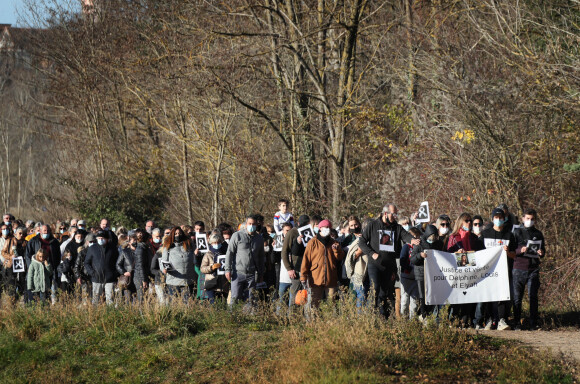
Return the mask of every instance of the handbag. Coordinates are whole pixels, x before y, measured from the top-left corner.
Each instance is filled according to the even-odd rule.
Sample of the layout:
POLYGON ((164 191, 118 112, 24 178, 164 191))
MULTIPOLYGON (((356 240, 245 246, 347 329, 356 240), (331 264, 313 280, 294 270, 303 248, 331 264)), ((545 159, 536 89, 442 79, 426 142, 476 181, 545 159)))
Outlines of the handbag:
POLYGON ((209 280, 207 279, 205 279, 204 284, 204 289, 207 290, 213 290, 217 288, 218 284, 218 280, 217 276, 213 273, 212 272, 211 276, 214 276, 214 278, 209 280))
POLYGON ((130 285, 131 281, 131 276, 130 276, 123 275, 119 276, 117 284, 119 289, 125 289, 130 285))

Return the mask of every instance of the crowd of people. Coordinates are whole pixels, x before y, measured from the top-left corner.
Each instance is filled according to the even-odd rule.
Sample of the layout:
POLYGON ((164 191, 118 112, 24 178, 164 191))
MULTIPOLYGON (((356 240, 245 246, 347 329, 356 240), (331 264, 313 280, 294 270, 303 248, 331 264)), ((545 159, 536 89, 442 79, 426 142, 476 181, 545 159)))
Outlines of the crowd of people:
POLYGON ((345 217, 338 226, 317 215, 301 215, 295 220, 288 200, 280 199, 272 224, 266 224, 261 214, 250 215, 236 227, 224 222, 208 232, 202 220, 189 225, 158 228, 153 219, 142 228, 128 230, 122 227, 112 229, 108 219, 102 219, 97 227, 89 227, 84 220, 75 219, 53 225, 32 221, 22 222, 9 213, 4 214, 0 242, 2 269, 2 292, 14 303, 46 305, 66 296, 78 300, 81 305, 98 304, 104 300, 108 304, 140 305, 147 297, 163 306, 180 299, 187 304, 190 300, 225 301, 230 305, 242 302, 251 309, 259 300, 276 301, 276 312, 281 315, 303 309, 296 296, 307 291, 306 312, 316 311, 322 300, 335 300, 340 294, 353 299, 357 307, 374 306, 383 317, 418 318, 423 321, 430 315, 439 318, 442 306, 429 306, 425 301, 424 262, 430 249, 462 254, 486 248, 486 239, 501 240, 508 259, 511 297, 509 301, 451 305, 448 313, 464 327, 504 330, 522 328, 522 300, 527 286, 530 308, 528 327, 534 330, 538 325, 538 302, 540 259, 546 255, 543 233, 536 228, 537 212, 528 208, 519 219, 503 204, 493 210, 487 221, 480 215, 463 213, 455 220, 444 214, 432 222, 418 223, 417 212, 410 217, 399 217, 397 205, 387 203, 378 217, 361 220, 356 216, 345 217), (526 247, 530 240, 542 242, 536 257, 529 257, 526 247), (393 246, 387 250, 381 246, 386 240, 393 246), (513 321, 508 322, 513 308, 513 321))

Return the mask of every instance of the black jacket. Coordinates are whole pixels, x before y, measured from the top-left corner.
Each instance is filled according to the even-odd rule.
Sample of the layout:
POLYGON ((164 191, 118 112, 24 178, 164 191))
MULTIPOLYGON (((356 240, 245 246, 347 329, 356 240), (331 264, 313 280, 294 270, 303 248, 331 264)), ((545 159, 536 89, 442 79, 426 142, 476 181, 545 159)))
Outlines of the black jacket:
POLYGON ((152 252, 148 244, 144 242, 138 243, 138 244, 134 254, 134 280, 138 282, 149 282, 149 271, 152 257, 150 255, 152 252))
POLYGON ((90 277, 86 270, 84 263, 87 254, 88 248, 84 247, 83 247, 81 251, 77 253, 77 257, 75 261, 74 268, 74 273, 76 280, 80 279, 84 281, 89 281, 90 277))
POLYGON ((151 261, 150 270, 151 274, 154 278, 154 281, 156 285, 162 283, 161 276, 160 266, 159 261, 162 255, 162 248, 163 250, 162 246, 153 256, 151 261))
POLYGON ((370 222, 365 228, 359 241, 359 246, 363 253, 368 256, 369 263, 369 267, 374 267, 384 271, 388 265, 395 263, 397 258, 399 258, 402 248, 403 242, 409 243, 413 240, 413 236, 405 230, 402 226, 397 223, 392 223, 386 224, 382 221, 382 217, 370 222), (394 252, 379 251, 380 245, 379 230, 389 230, 394 232, 392 238, 394 246, 394 252), (380 256, 375 260, 372 256, 375 252, 380 256))
POLYGON ((433 225, 428 225, 424 233, 421 237, 421 241, 419 245, 415 245, 411 253, 410 262, 414 265, 414 269, 415 279, 419 281, 424 281, 424 259, 421 255, 421 253, 427 250, 431 249, 440 251, 444 250, 444 244, 439 238, 430 244, 426 241, 430 236, 434 234, 438 234, 437 228, 433 225))
MULTIPOLYGON (((51 252, 49 260, 52 266, 54 271, 56 271, 61 261, 61 257, 60 246, 58 240, 51 235, 47 240, 49 243, 51 252)), ((42 240, 40 235, 37 235, 30 240, 27 245, 25 253, 25 257, 27 266, 29 266, 32 258, 42 246, 42 240)))
POLYGON ((96 244, 88 248, 87 254, 84 262, 85 268, 93 283, 109 283, 116 282, 118 275, 116 269, 116 262, 118 258, 118 248, 109 242, 104 246, 96 244))
POLYGON ((133 277, 133 274, 135 261, 135 251, 132 250, 131 247, 128 246, 120 252, 116 262, 116 269, 120 276, 121 275, 125 274, 123 273, 130 272, 133 277))
POLYGON ((541 231, 534 227, 527 228, 523 227, 515 230, 514 233, 515 241, 517 245, 516 256, 514 263, 514 269, 523 270, 533 270, 539 268, 540 262, 540 258, 529 257, 524 255, 521 251, 521 248, 526 247, 529 240, 540 240, 542 241, 540 249, 543 251, 543 255, 545 255, 545 243, 543 235, 541 231))

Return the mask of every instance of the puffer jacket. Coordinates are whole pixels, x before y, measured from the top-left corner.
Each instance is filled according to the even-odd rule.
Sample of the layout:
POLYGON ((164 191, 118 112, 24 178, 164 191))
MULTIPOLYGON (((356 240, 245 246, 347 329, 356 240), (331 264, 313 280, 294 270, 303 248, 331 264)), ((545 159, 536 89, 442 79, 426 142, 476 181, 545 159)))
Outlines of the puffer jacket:
POLYGON ((360 249, 359 244, 360 237, 356 237, 356 238, 350 245, 345 261, 345 265, 347 276, 351 281, 354 286, 362 286, 368 274, 368 256, 364 254, 357 258, 355 258, 356 251, 360 249))
POLYGON ((149 273, 151 261, 152 257, 150 255, 152 251, 148 244, 144 242, 139 242, 134 253, 134 280, 137 282, 149 282, 149 273))
POLYGON ((166 280, 166 285, 179 286, 187 286, 193 283, 195 276, 195 262, 194 253, 192 248, 185 250, 182 243, 174 243, 169 249, 163 248, 163 251, 161 260, 170 262, 173 268, 173 269, 167 271, 166 280))
POLYGON ((127 247, 123 248, 118 257, 116 263, 116 269, 120 276, 121 275, 125 274, 123 273, 130 272, 133 277, 133 275, 135 260, 134 262, 135 256, 135 252, 128 245, 127 247))
POLYGON ((300 280, 305 281, 307 280, 317 286, 334 287, 337 285, 337 271, 340 266, 340 262, 344 257, 344 252, 340 246, 335 249, 331 248, 333 244, 339 243, 329 238, 326 241, 326 246, 323 239, 318 235, 309 241, 306 247, 302 263, 300 280))
POLYGON ((88 248, 87 254, 84 263, 85 268, 93 283, 112 283, 116 282, 117 278, 116 262, 119 254, 117 246, 110 243, 108 243, 104 246, 96 244, 88 248))
POLYGON ((51 279, 53 275, 53 269, 50 261, 47 266, 42 263, 37 261, 35 257, 32 257, 28 272, 27 279, 27 289, 32 292, 46 292, 50 290, 51 284, 51 279))

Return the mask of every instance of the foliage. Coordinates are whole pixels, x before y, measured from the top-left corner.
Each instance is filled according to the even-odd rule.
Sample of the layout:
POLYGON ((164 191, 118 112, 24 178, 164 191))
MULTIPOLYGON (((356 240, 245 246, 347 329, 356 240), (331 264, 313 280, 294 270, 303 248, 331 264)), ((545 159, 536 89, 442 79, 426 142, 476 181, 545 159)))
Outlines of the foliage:
POLYGON ((481 381, 528 382, 573 382, 575 365, 560 356, 556 357, 508 342, 457 330, 445 324, 438 326, 432 320, 426 328, 417 321, 385 322, 369 309, 360 310, 349 300, 338 303, 336 307, 323 306, 317 317, 305 322, 302 317, 278 318, 272 315, 270 306, 261 307, 252 315, 244 314, 240 307, 228 310, 219 305, 214 307, 197 301, 185 307, 180 301, 164 308, 148 302, 144 307, 79 306, 76 301, 62 300, 53 307, 8 308, 0 313, 0 352, 4 358, 0 374, 0 381, 21 382, 204 382, 315 382, 319 383, 449 381, 470 382, 481 381))
POLYGON ((144 227, 146 221, 153 219, 158 223, 165 223, 165 208, 170 192, 166 180, 163 175, 144 175, 140 178, 129 180, 129 185, 124 185, 119 182, 98 180, 91 187, 77 188, 77 197, 71 203, 80 215, 90 224, 97 225, 102 218, 108 218, 113 226, 118 226, 122 225, 129 228, 144 227))

